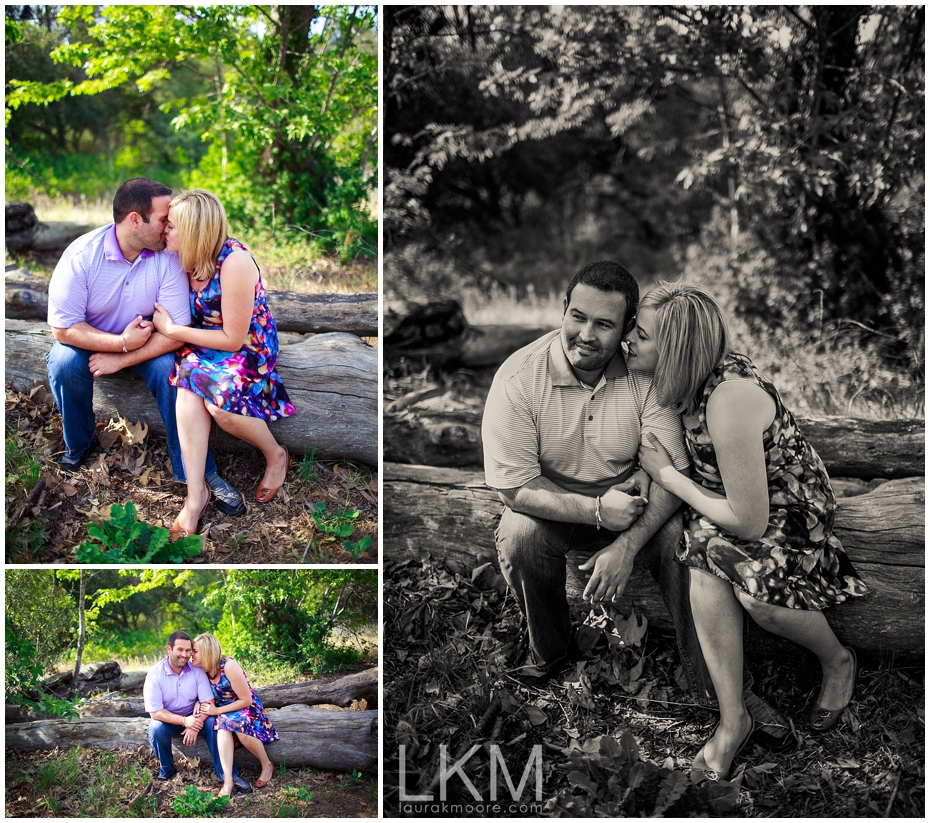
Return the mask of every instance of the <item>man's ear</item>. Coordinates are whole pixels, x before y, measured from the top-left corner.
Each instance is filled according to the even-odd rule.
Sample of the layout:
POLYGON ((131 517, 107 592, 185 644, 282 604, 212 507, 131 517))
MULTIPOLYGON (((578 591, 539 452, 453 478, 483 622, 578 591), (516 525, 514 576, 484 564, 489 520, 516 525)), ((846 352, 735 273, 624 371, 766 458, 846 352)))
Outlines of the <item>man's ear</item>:
POLYGON ((569 301, 567 297, 563 299, 563 317, 567 310, 569 304, 569 301))

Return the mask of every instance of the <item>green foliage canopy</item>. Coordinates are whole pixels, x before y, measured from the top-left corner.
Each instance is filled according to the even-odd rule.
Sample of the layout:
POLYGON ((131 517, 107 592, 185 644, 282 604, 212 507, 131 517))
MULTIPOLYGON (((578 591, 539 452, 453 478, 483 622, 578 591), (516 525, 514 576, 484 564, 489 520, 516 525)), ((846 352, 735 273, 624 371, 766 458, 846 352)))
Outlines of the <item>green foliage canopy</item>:
MULTIPOLYGON (((73 105, 76 99, 112 98, 135 101, 129 117, 116 118, 124 142, 155 146, 139 132, 163 129, 165 115, 176 132, 198 137, 207 151, 187 143, 179 145, 175 160, 183 165, 189 150, 198 154, 197 168, 184 175, 185 186, 210 188, 222 198, 234 219, 337 236, 353 251, 372 245, 375 228, 370 205, 377 179, 377 51, 375 40, 376 11, 373 6, 130 6, 59 6, 47 29, 19 21, 7 49, 15 55, 31 49, 32 57, 7 66, 6 118, 18 138, 16 119, 27 108, 37 131, 49 131, 46 118, 37 118, 36 107, 68 103, 67 112, 93 107, 73 105)), ((27 153, 23 145, 9 141, 14 155, 27 153)))

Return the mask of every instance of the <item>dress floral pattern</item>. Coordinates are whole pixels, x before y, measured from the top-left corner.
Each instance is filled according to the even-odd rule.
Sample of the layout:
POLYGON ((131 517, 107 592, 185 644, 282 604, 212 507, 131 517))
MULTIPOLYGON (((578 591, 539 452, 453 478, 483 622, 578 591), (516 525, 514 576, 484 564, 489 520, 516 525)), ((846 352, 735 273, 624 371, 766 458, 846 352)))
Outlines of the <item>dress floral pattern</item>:
MULTIPOLYGON (((265 714, 261 703, 255 691, 249 684, 252 700, 252 706, 225 714, 225 719, 217 717, 214 727, 216 731, 223 729, 236 733, 242 733, 254 737, 267 744, 280 739, 272 724, 265 714)), ((218 708, 230 704, 239 699, 225 672, 226 658, 220 661, 220 677, 217 683, 210 682, 218 708)))
MULTIPOLYGON (((175 365, 169 378, 170 385, 189 390, 224 411, 271 421, 295 415, 295 410, 275 368, 278 352, 277 329, 267 303, 262 281, 259 274, 249 331, 244 346, 236 353, 186 344, 176 354, 175 365)), ((222 326, 220 271, 223 263, 233 250, 248 250, 236 240, 229 237, 218 256, 214 275, 199 292, 190 292, 192 327, 200 329, 214 329, 222 326)))
POLYGON ((725 380, 750 380, 763 388, 776 402, 775 419, 763 437, 770 502, 769 526, 759 541, 746 541, 727 532, 695 510, 686 510, 684 538, 678 552, 678 561, 718 575, 759 600, 776 606, 817 611, 868 592, 833 532, 836 501, 824 464, 801 433, 791 412, 785 408, 776 389, 743 354, 731 353, 718 365, 704 386, 697 424, 692 428, 685 424, 685 441, 694 466, 692 479, 714 493, 725 494, 713 446, 706 425, 706 405, 713 390, 725 380))

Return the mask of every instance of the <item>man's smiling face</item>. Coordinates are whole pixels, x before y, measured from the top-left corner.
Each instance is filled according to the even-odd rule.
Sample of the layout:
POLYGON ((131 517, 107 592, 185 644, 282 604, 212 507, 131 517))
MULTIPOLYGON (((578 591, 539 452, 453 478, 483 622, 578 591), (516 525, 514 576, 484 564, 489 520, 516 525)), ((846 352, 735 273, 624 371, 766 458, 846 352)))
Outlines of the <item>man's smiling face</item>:
POLYGON ((623 326, 628 306, 625 295, 618 292, 607 292, 580 282, 572 291, 570 302, 566 302, 562 320, 561 337, 564 352, 573 369, 580 378, 597 379, 619 350, 623 334, 623 326))

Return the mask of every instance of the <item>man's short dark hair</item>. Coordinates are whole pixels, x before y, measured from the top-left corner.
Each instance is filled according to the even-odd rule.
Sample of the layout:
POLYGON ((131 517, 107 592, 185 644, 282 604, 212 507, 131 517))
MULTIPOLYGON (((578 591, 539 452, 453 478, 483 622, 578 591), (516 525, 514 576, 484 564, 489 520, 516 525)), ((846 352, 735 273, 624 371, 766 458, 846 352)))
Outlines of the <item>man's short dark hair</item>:
POLYGON ((185 640, 190 641, 191 639, 188 634, 182 631, 176 631, 169 636, 167 643, 169 647, 173 648, 177 640, 185 640))
POLYGON ((627 269, 616 263, 608 261, 598 261, 586 265, 578 271, 570 283, 566 291, 566 305, 570 304, 573 290, 576 285, 583 284, 608 292, 618 292, 624 295, 627 301, 627 309, 623 324, 624 328, 635 315, 639 301, 639 289, 636 281, 627 269))
POLYGON ((147 224, 153 207, 152 202, 153 198, 169 196, 173 193, 171 189, 155 181, 142 177, 137 177, 126 181, 121 185, 114 196, 113 205, 113 214, 115 223, 120 223, 132 212, 137 212, 147 224))

